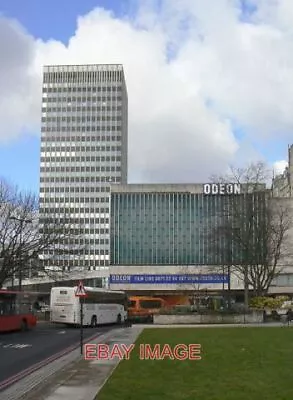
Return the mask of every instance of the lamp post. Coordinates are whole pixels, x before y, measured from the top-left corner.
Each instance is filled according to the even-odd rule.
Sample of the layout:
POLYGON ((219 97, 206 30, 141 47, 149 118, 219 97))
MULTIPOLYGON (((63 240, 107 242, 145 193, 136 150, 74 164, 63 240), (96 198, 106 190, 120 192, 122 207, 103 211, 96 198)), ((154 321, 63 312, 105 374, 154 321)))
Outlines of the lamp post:
MULTIPOLYGON (((108 250, 108 263, 105 264, 108 265, 108 276, 104 278, 102 278, 102 287, 104 287, 107 289, 111 288, 110 287, 109 278, 109 274, 110 256, 111 258, 110 249, 111 225, 111 200, 112 202, 111 195, 112 191, 110 190, 112 189, 113 177, 109 176, 107 180, 108 181, 109 189, 109 208, 108 217, 108 228, 107 227, 106 229, 107 224, 105 224, 105 232, 108 229, 108 234, 107 236, 109 241, 107 247, 106 247, 108 250), (103 281, 104 279, 104 283, 103 281)), ((105 262, 107 261, 106 259, 105 262)))
MULTIPOLYGON (((12 220, 17 221, 20 223, 20 246, 21 248, 23 236, 22 235, 23 231, 23 227, 24 223, 31 223, 33 222, 32 219, 20 218, 13 216, 12 216, 8 219, 12 220)), ((19 266, 18 276, 19 282, 19 289, 17 290, 21 291, 22 285, 22 266, 23 268, 22 261, 19 266)), ((21 258, 22 258, 21 254, 20 257, 21 258)))
MULTIPOLYGON (((4 260, 4 258, 0 258, 0 268, 4 267, 3 266, 4 260)), ((1 289, 1 284, 0 287, 1 289)))

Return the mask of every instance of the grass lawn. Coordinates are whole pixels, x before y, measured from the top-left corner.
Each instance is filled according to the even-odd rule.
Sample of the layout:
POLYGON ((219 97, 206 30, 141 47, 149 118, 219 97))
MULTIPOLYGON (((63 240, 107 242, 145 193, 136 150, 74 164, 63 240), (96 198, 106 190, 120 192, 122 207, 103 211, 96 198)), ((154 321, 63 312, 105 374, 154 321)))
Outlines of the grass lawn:
POLYGON ((130 359, 121 361, 115 371, 96 398, 100 400, 218 400, 293 400, 293 329, 285 327, 273 327, 271 328, 207 328, 195 329, 189 328, 145 329, 138 339, 130 359), (191 344, 199 342, 202 346, 202 360, 198 361, 158 360, 139 360, 138 348, 140 343, 161 344, 169 344, 173 347, 179 343, 191 344))

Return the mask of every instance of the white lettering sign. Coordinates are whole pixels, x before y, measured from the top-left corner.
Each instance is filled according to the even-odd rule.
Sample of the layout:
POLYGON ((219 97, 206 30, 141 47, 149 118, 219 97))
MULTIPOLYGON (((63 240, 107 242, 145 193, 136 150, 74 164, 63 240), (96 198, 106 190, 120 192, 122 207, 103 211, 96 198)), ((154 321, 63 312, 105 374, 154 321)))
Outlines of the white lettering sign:
POLYGON ((203 193, 207 195, 223 195, 227 194, 229 195, 236 194, 240 194, 241 192, 241 185, 239 184, 225 184, 221 183, 223 184, 204 184, 203 187, 203 193))
POLYGON ((130 275, 111 275, 112 282, 113 281, 130 281, 130 275))

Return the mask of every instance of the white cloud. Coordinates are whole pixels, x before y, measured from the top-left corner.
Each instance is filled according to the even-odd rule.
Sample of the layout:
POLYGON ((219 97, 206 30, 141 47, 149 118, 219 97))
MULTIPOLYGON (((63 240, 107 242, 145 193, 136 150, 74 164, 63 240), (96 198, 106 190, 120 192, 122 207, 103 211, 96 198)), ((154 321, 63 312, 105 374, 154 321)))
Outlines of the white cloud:
POLYGON ((118 19, 105 10, 97 9, 79 18, 76 31, 69 41, 67 46, 55 40, 46 42, 35 40, 5 19, 0 19, 0 27, 6 35, 0 50, 8 43, 13 44, 6 56, 10 68, 0 62, 0 77, 2 69, 6 70, 5 86, 6 99, 0 92, 0 104, 6 104, 1 113, 0 138, 18 134, 23 127, 34 127, 40 120, 40 98, 41 64, 122 63, 125 69, 129 98, 129 155, 130 177, 131 181, 204 181, 212 174, 225 169, 228 163, 255 157, 257 153, 251 144, 253 139, 275 137, 286 138, 293 128, 293 114, 291 108, 293 100, 293 42, 290 35, 293 25, 293 3, 289 1, 258 2, 258 11, 251 17, 253 24, 240 22, 240 1, 234 0, 203 1, 197 0, 165 1, 158 7, 155 1, 145 3, 132 18, 118 19), (246 128, 246 139, 238 142, 234 135, 231 121, 246 128), (22 48, 20 61, 14 58, 18 48, 22 48), (14 74, 12 65, 18 65, 19 69, 14 74), (33 68, 36 75, 30 75, 33 68))
POLYGON ((27 129, 36 129, 39 125, 36 115, 40 109, 40 104, 39 100, 41 95, 39 81, 36 77, 33 65, 36 52, 35 40, 15 21, 8 20, 0 17, 0 120, 0 140, 9 140, 15 137, 27 129))
POLYGON ((275 175, 283 174, 283 173, 288 165, 288 162, 285 160, 278 160, 280 161, 276 161, 273 165, 275 175))

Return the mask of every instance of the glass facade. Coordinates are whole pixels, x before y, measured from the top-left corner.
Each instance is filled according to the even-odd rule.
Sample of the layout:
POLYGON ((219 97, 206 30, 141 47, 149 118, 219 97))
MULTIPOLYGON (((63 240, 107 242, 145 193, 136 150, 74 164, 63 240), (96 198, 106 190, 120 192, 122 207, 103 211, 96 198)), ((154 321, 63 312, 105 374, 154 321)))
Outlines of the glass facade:
POLYGON ((274 278, 272 282, 272 286, 278 286, 293 287, 293 274, 287 273, 283 273, 274 278))
MULTIPOLYGON (((220 229, 229 217, 227 210, 232 214, 232 208, 236 205, 242 209, 241 218, 245 220, 245 212, 248 201, 252 201, 256 204, 264 204, 265 194, 241 196, 236 195, 228 196, 173 192, 173 193, 118 193, 111 194, 111 265, 216 265, 227 264, 228 260, 237 263, 241 262, 242 256, 242 249, 236 249, 234 244, 228 251, 226 235, 220 235, 220 229), (216 250, 216 246, 221 247, 221 251, 216 250), (227 252, 222 250, 227 247, 227 252)), ((238 227, 235 223, 235 229, 247 229, 238 217, 238 227)), ((260 216, 264 207, 259 207, 258 217, 254 223, 259 224, 261 220, 260 216)))

